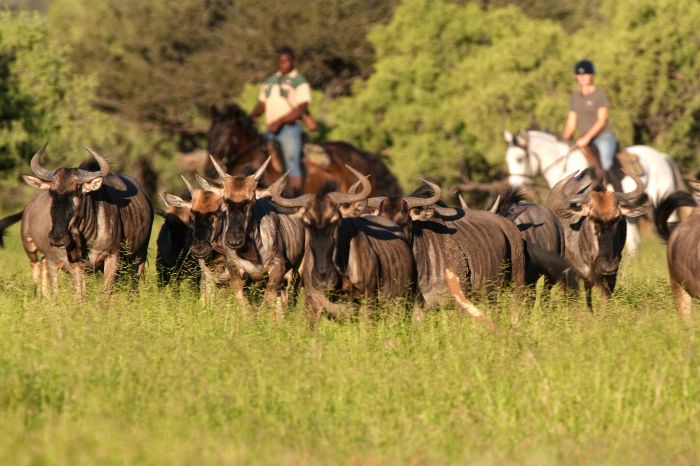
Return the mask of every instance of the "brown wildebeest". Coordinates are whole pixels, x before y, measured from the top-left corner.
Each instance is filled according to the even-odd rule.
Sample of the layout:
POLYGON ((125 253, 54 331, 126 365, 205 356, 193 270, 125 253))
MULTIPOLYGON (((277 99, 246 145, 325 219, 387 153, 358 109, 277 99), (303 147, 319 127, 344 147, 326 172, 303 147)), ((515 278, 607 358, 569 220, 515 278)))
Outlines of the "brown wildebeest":
MULTIPOLYGON (((219 111, 215 106, 210 109, 211 124, 208 134, 208 150, 229 174, 241 174, 241 170, 246 166, 260 167, 271 153, 273 158, 262 182, 269 185, 280 177, 284 171, 280 149, 277 143, 266 140, 253 125, 245 112, 238 105, 232 104, 219 111)), ((329 142, 321 144, 329 157, 322 159, 323 163, 316 163, 302 156, 302 169, 304 173, 304 180, 301 193, 316 193, 327 182, 334 182, 340 191, 346 192, 356 179, 344 168, 346 164, 355 167, 362 173, 371 174, 374 195, 400 195, 402 191, 395 177, 379 157, 362 151, 345 142, 329 142)), ((208 170, 213 175, 213 167, 209 166, 208 170)))
POLYGON ((694 192, 693 194, 681 191, 673 193, 661 201, 655 210, 655 222, 658 233, 667 243, 667 259, 671 286, 676 307, 683 321, 687 323, 691 323, 692 297, 700 298, 700 182, 690 182, 694 192), (668 222, 669 216, 679 207, 693 207, 691 214, 683 220, 671 231, 668 222))
POLYGON ((578 172, 574 172, 556 184, 550 192, 546 204, 558 217, 564 227, 566 250, 566 258, 573 266, 580 277, 584 280, 588 306, 592 306, 591 291, 594 286, 600 288, 603 300, 607 299, 614 290, 623 247, 626 239, 626 222, 624 216, 635 217, 643 214, 647 207, 637 203, 643 195, 643 185, 637 176, 631 175, 637 185, 636 189, 629 193, 620 193, 608 191, 590 191, 591 180, 586 181, 578 172))
POLYGON ((22 241, 25 250, 30 259, 34 281, 40 291, 47 291, 47 281, 54 291, 57 287, 57 273, 60 268, 71 273, 77 293, 82 295, 85 291, 84 270, 104 269, 103 291, 109 290, 115 278, 120 261, 125 261, 129 266, 134 285, 143 274, 154 213, 152 205, 140 186, 132 179, 124 175, 109 172, 109 163, 92 149, 86 148, 99 165, 99 171, 89 171, 78 168, 63 168, 48 170, 41 166, 40 159, 46 149, 46 143, 33 157, 30 163, 31 170, 37 176, 24 176, 25 181, 33 187, 43 191, 25 207, 22 218, 22 241))

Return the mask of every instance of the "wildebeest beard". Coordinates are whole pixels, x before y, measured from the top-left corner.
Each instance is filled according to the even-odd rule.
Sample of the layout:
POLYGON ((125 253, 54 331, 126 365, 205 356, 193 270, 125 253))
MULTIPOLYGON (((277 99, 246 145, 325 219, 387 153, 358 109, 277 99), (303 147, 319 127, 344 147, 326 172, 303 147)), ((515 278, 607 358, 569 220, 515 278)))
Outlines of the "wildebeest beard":
POLYGON ((311 250, 314 264, 311 272, 312 283, 314 287, 322 289, 336 289, 339 279, 337 270, 334 263, 334 257, 335 247, 337 239, 338 227, 337 223, 333 223, 320 228, 313 226, 307 227, 310 234, 311 250))
POLYGON ((70 192, 60 194, 52 190, 49 190, 52 202, 50 212, 52 227, 49 233, 49 239, 52 246, 57 247, 67 247, 71 241, 69 233, 70 224, 75 212, 73 200, 74 193, 70 192))
POLYGON ((241 202, 237 202, 229 200, 225 200, 226 212, 224 220, 224 245, 231 248, 236 249, 241 247, 245 244, 248 228, 252 214, 254 200, 246 200, 241 202))

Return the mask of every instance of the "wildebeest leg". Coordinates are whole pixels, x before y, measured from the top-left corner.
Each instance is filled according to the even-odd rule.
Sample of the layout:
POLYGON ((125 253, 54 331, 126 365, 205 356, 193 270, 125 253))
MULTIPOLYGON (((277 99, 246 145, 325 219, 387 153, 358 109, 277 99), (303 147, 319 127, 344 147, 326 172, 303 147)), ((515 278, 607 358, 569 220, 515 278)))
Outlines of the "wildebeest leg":
POLYGON ((45 279, 50 287, 49 292, 55 295, 58 291, 58 272, 62 264, 63 263, 59 263, 46 260, 42 265, 44 273, 45 279))
POLYGON ((247 298, 244 292, 244 281, 239 270, 235 269, 230 271, 229 280, 229 286, 232 291, 239 306, 243 314, 248 314, 251 309, 247 298))
POLYGON ((84 273, 81 266, 77 263, 71 263, 69 266, 69 272, 72 278, 74 286, 76 293, 83 299, 85 292, 85 278, 84 273))
POLYGON ((200 259, 198 260, 201 272, 201 287, 202 295, 204 302, 205 306, 209 307, 211 304, 211 296, 213 292, 214 282, 212 274, 204 259, 200 259))
POLYGON ((588 285, 586 285, 585 293, 586 297, 586 303, 587 307, 591 312, 593 311, 592 300, 592 287, 588 285))
POLYGON ((685 324, 690 324, 692 321, 691 317, 692 305, 692 297, 684 288, 680 282, 671 273, 670 280, 673 296, 678 313, 685 324))
POLYGON ((107 293, 109 292, 115 280, 116 275, 119 262, 119 253, 118 252, 114 253, 111 253, 107 258, 104 263, 104 272, 102 292, 107 293))
POLYGON ((281 318, 284 314, 284 310, 282 302, 282 293, 283 291, 282 284, 286 270, 283 258, 274 258, 270 263, 268 267, 268 283, 265 291, 264 298, 266 303, 270 304, 274 303, 277 316, 281 318))
POLYGON ((43 288, 45 287, 43 277, 44 279, 44 265, 45 259, 42 259, 42 261, 31 261, 30 265, 32 273, 32 278, 35 285, 35 294, 38 296, 45 294, 46 290, 43 288))

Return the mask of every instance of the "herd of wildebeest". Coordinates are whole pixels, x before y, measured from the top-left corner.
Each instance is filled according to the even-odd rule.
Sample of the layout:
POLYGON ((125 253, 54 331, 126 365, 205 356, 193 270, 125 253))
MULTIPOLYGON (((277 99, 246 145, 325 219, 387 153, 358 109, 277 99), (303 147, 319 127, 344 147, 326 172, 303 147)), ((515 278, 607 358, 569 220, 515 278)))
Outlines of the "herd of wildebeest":
MULTIPOLYGON (((313 322, 324 313, 336 319, 355 314, 360 309, 376 309, 377 300, 395 300, 415 308, 431 308, 454 300, 475 316, 480 312, 461 294, 481 295, 509 285, 517 291, 545 276, 547 283, 569 289, 584 288, 591 307, 591 289, 598 288, 605 300, 614 290, 626 233, 625 216, 639 216, 647 209, 639 179, 635 191, 623 193, 595 189, 589 172, 575 172, 554 185, 544 205, 526 201, 518 186, 503 189, 488 210, 446 206, 440 185, 429 181, 410 196, 394 195, 398 187, 382 185, 373 173, 364 173, 348 165, 344 170, 356 183, 341 191, 339 183, 325 182, 311 192, 289 193, 285 188, 285 175, 268 176, 272 155, 257 166, 246 166, 231 172, 225 163, 213 156, 207 177, 195 174, 198 188, 183 174, 185 188, 181 195, 162 193, 163 208, 155 207, 140 185, 129 176, 110 172, 109 162, 96 151, 87 148, 93 160, 78 168, 47 169, 41 164, 46 145, 31 158, 32 176, 23 176, 27 184, 41 191, 20 212, 0 220, 0 233, 21 219, 21 241, 30 261, 32 277, 39 295, 56 293, 59 270, 69 272, 77 293, 85 294, 85 272, 103 271, 103 291, 109 292, 117 275, 124 275, 135 284, 143 277, 154 215, 165 218, 157 238, 156 267, 160 286, 176 286, 184 280, 199 286, 205 303, 210 303, 214 287, 230 287, 230 296, 248 309, 261 300, 282 313, 303 286, 304 306, 313 322), (260 298, 249 290, 265 290, 260 298)), ((691 296, 700 297, 700 195, 695 184, 693 193, 675 192, 657 205, 654 212, 658 232, 668 243, 668 260, 674 300, 683 319, 690 319, 691 296), (693 208, 680 222, 668 223, 669 216, 680 207, 693 208)))

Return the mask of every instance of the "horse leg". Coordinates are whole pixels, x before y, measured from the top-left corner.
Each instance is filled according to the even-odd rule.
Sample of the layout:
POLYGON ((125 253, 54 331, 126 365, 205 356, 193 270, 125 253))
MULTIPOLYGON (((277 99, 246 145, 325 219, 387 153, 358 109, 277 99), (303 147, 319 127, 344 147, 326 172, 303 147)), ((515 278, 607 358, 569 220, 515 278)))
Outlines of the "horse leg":
POLYGON ((641 239, 639 229, 639 222, 638 218, 626 217, 627 227, 625 247, 630 255, 634 255, 639 248, 641 243, 641 239))

